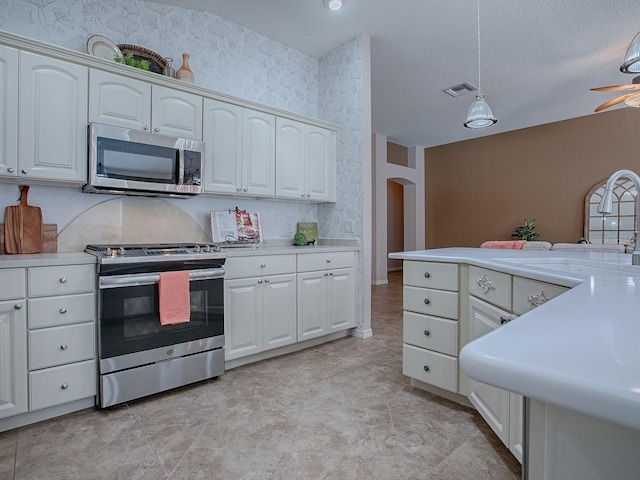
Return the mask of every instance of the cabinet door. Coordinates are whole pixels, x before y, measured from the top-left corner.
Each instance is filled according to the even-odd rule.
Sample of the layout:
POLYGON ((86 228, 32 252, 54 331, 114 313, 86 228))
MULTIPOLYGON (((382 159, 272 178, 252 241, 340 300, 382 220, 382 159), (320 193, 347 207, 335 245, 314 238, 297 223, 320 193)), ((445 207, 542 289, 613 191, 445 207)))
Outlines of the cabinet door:
POLYGON ((242 107, 210 99, 205 99, 203 125, 203 136, 205 144, 205 160, 204 173, 205 177, 204 190, 208 193, 239 194, 242 190, 241 166, 242 144, 242 107))
POLYGON ((20 80, 19 97, 20 110, 19 123, 20 167, 19 176, 42 179, 81 182, 87 182, 87 131, 88 109, 88 71, 86 67, 26 52, 19 52, 19 76, 20 80))
POLYGON ((355 277, 353 268, 330 271, 327 278, 328 288, 328 303, 329 307, 328 320, 329 333, 355 327, 355 277))
POLYGON ((275 177, 276 173, 275 158, 276 153, 275 138, 275 116, 244 108, 243 112, 242 145, 242 193, 247 193, 252 196, 274 197, 275 193, 275 177))
MULTIPOLYGON (((470 401, 504 444, 508 444, 509 426, 509 392, 492 386, 481 383, 469 377, 468 382, 469 393, 468 397, 470 401)), ((490 332, 501 325, 503 319, 511 319, 512 315, 489 304, 470 296, 469 303, 469 319, 470 341, 490 332)))
POLYGON ((6 417, 25 412, 28 406, 27 387, 27 339, 26 316, 26 302, 23 298, 19 300, 0 302, 0 418, 6 417))
POLYGON ((306 198, 305 185, 305 139, 304 124, 294 121, 277 117, 276 120, 276 196, 281 198, 302 199, 306 198))
POLYGON ((336 134, 332 131, 318 127, 307 125, 305 127, 306 151, 305 159, 306 163, 306 193, 309 199, 315 201, 336 202, 336 134))
POLYGON ((203 109, 203 100, 200 96, 176 90, 166 87, 154 85, 152 89, 152 132, 172 136, 193 139, 201 141, 203 137, 202 115, 203 109))
POLYGON ((263 316, 262 320, 263 334, 263 351, 295 343, 297 338, 296 295, 296 274, 264 277, 264 282, 262 286, 263 294, 263 316))
POLYGON ((301 341, 325 335, 328 333, 327 317, 328 308, 327 281, 325 277, 329 272, 317 271, 313 272, 298 273, 297 281, 298 289, 298 341, 301 341))
POLYGON ((151 85, 146 82, 98 70, 92 68, 90 72, 89 107, 89 121, 139 130, 150 131, 151 121, 151 85))
POLYGON ((263 307, 259 278, 254 277, 225 281, 225 320, 225 359, 229 360, 254 354, 262 351, 262 337, 261 322, 263 307))
POLYGON ((17 131, 18 115, 18 98, 16 94, 18 90, 18 50, 0 45, 0 176, 8 176, 13 177, 17 176, 17 155, 18 135, 17 131))
POLYGON ((508 448, 521 464, 523 461, 523 423, 524 419, 523 410, 523 397, 510 391, 509 396, 510 413, 509 411, 509 437, 508 448))

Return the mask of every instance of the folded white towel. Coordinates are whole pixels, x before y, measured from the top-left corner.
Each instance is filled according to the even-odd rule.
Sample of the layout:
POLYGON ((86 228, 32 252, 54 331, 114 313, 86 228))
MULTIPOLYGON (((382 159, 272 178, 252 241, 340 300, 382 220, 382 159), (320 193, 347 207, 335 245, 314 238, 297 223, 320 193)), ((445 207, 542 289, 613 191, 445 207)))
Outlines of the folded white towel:
POLYGON ((551 249, 552 245, 550 242, 542 241, 529 241, 524 245, 523 250, 547 250, 551 249))
POLYGON ((617 244, 585 244, 563 243, 557 243, 552 246, 551 250, 565 251, 588 252, 625 253, 625 246, 617 244))

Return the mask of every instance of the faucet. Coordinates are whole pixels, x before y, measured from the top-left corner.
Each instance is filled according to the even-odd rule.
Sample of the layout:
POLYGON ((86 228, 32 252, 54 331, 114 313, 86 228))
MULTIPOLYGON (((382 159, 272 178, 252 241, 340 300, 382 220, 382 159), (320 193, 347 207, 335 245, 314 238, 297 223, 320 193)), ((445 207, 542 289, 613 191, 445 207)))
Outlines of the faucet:
MULTIPOLYGON (((616 182, 620 177, 625 177, 632 181, 636 189, 636 223, 635 221, 636 232, 640 224, 640 177, 632 171, 628 170, 619 170, 611 175, 608 180, 605 187, 605 191, 597 209, 597 212, 603 215, 608 215, 612 213, 612 192, 616 182)), ((636 241, 632 255, 632 265, 640 265, 640 243, 636 236, 636 241)))

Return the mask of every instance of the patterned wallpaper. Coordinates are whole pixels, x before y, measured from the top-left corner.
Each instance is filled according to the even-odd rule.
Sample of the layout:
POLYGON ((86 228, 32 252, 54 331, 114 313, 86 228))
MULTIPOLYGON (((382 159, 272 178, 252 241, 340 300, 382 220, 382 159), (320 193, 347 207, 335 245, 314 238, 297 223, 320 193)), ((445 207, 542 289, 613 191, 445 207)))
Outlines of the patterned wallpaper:
MULTIPOLYGON (((361 82, 363 61, 360 40, 354 38, 318 60, 210 13, 135 0, 0 0, 0 29, 85 53, 87 38, 94 34, 104 35, 116 43, 128 43, 142 46, 173 59, 176 69, 181 65, 181 53, 191 54, 190 65, 196 76, 196 84, 209 89, 277 108, 339 124, 337 158, 338 179, 336 204, 317 204, 218 196, 202 196, 187 200, 167 200, 194 218, 205 230, 209 230, 209 215, 211 211, 238 207, 261 212, 265 240, 292 238, 296 222, 317 221, 322 238, 358 238, 362 243, 363 207, 362 186, 364 182, 362 164, 362 126, 368 119, 363 119, 361 82), (344 232, 346 220, 353 220, 355 234, 344 232)), ((79 188, 32 186, 29 195, 30 204, 42 206, 44 223, 56 223, 61 230, 90 207, 110 199, 106 196, 82 194, 79 188)), ((0 183, 0 205, 14 205, 19 195, 17 185, 0 183)), ((361 259, 358 280, 359 299, 358 326, 362 327, 362 293, 364 284, 361 259)))

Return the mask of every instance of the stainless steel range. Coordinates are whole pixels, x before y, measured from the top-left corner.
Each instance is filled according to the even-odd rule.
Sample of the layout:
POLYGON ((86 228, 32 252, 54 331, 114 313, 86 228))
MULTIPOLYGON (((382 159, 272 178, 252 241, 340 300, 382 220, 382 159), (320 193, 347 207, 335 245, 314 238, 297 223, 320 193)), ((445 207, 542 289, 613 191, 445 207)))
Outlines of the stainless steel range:
POLYGON ((218 376, 224 372, 224 263, 227 256, 215 246, 207 244, 159 244, 155 245, 88 245, 85 251, 97 257, 99 299, 98 306, 99 406, 103 408, 191 383, 218 376), (162 325, 160 321, 160 295, 159 282, 163 272, 188 271, 189 302, 190 316, 185 323, 162 325))

